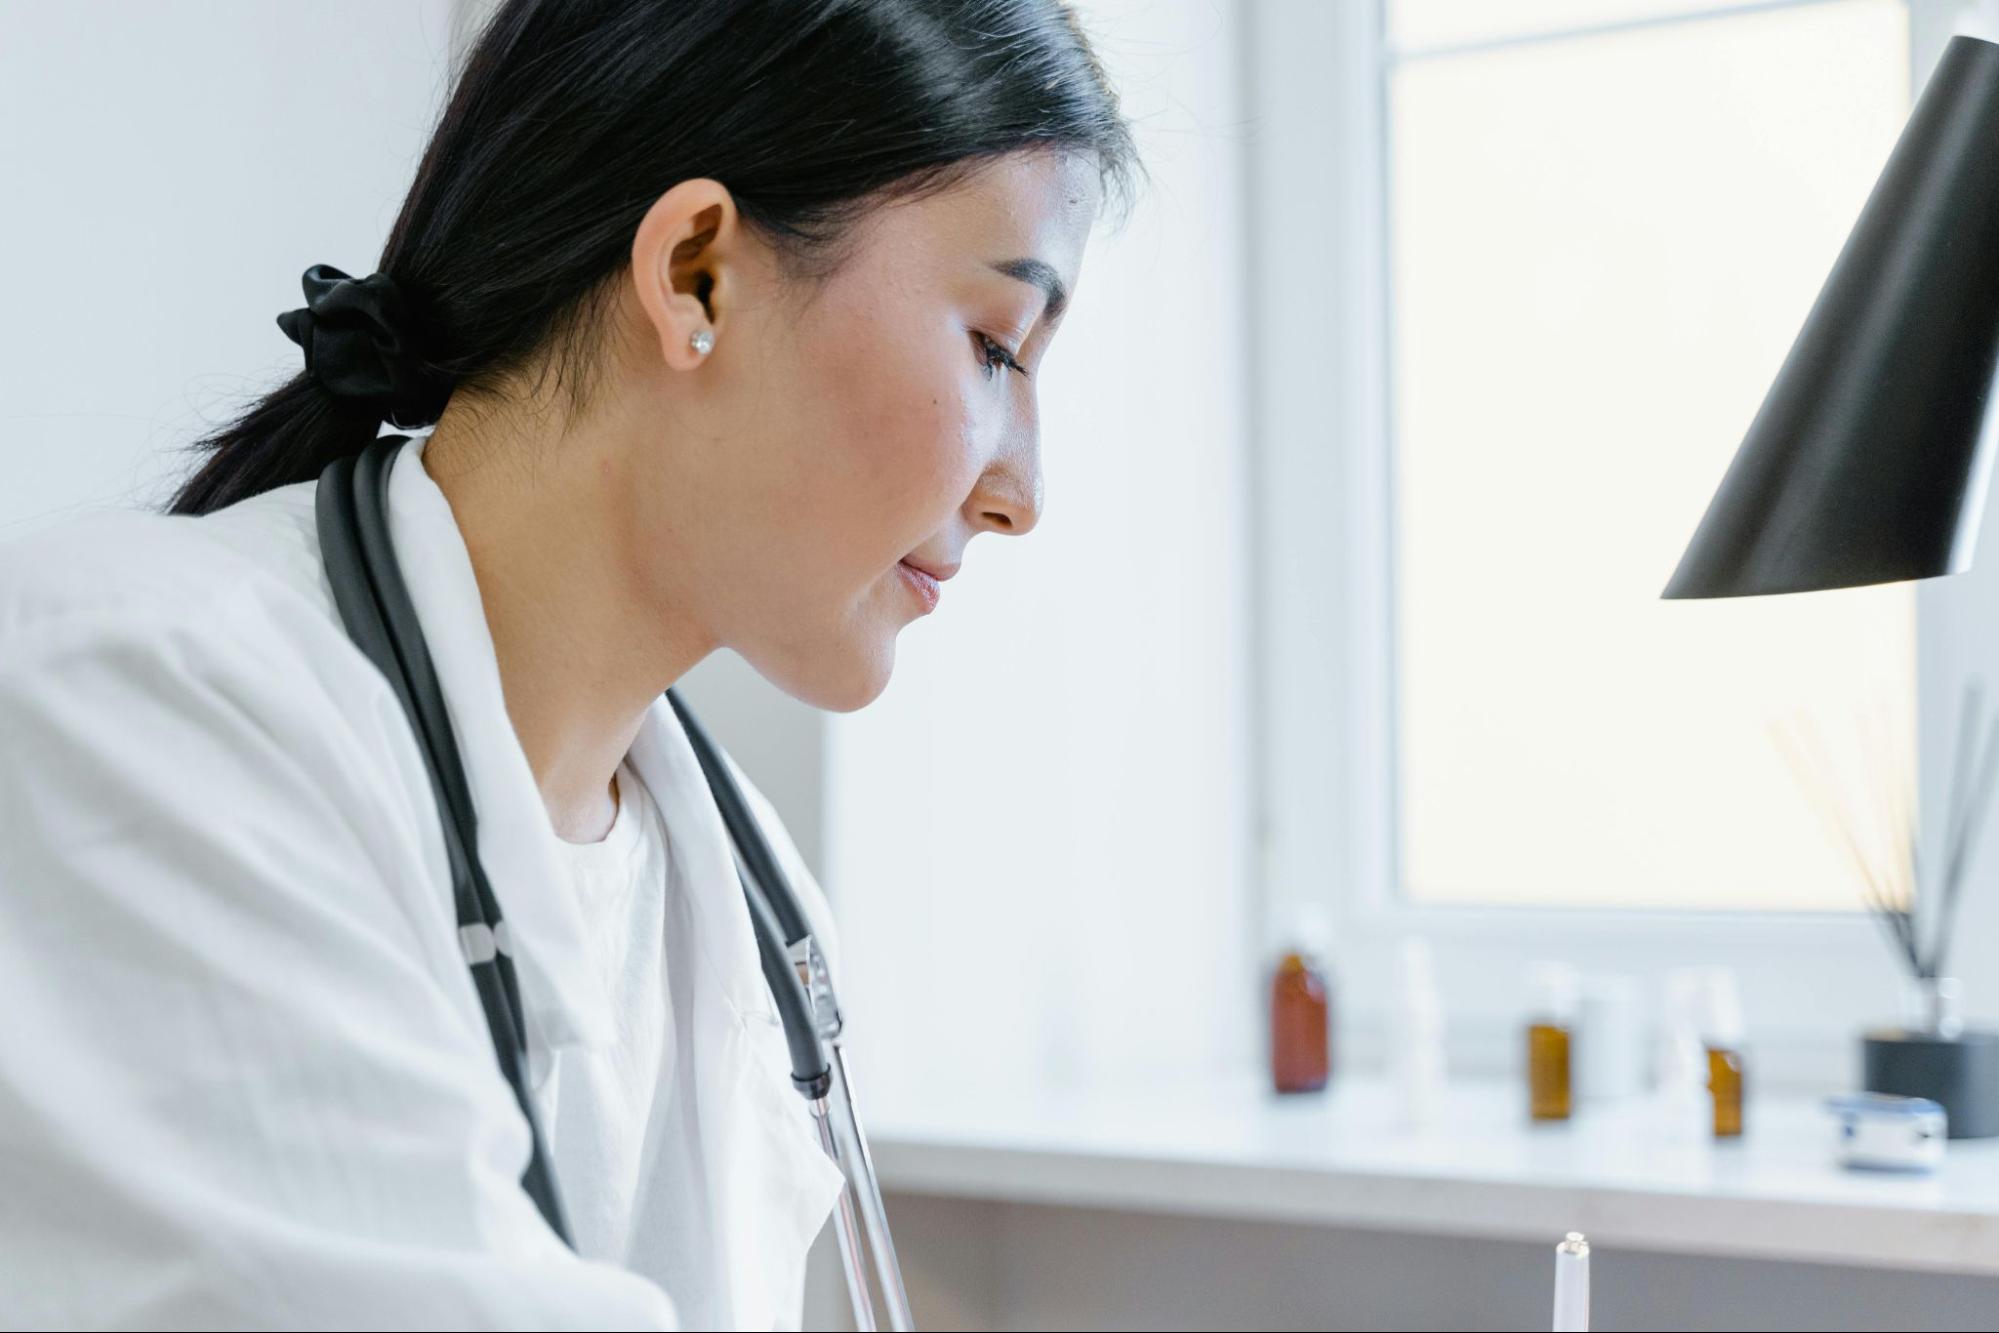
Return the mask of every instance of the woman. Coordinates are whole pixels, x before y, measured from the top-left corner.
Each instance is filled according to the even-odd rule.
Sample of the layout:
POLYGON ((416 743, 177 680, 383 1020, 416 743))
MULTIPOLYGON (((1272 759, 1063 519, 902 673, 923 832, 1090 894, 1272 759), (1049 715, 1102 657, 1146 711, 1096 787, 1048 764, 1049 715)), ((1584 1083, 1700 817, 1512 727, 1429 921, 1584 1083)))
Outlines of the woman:
MULTIPOLYGON (((279 316, 307 367, 217 435, 166 515, 102 514, 20 540, 0 558, 0 1279, 6 1322, 27 1325, 797 1327, 804 1255, 840 1184, 794 1089, 718 810, 663 689, 724 646, 806 703, 847 712, 885 688, 898 630, 928 609, 976 533, 1030 531, 1041 503, 1033 388, 1102 202, 1138 166, 1114 97, 1072 16, 1055 0, 506 0, 479 35, 372 276, 308 269, 306 307, 279 316), (467 766, 480 854, 513 935, 533 1097, 575 1249, 565 1246, 521 1184, 531 1145, 461 953, 437 805, 399 699, 342 628, 320 559, 314 501, 322 468, 369 445, 384 422, 410 431, 388 480, 388 525, 467 766)), ((825 905, 767 802, 738 774, 823 936, 825 905)))

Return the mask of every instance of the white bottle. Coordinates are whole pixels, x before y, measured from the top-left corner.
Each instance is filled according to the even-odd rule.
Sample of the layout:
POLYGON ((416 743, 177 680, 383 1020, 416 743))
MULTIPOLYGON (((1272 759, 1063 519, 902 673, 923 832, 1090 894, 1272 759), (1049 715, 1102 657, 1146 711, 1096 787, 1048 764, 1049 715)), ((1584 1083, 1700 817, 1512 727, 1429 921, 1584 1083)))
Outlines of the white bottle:
POLYGON ((1643 1091, 1645 1046, 1639 1020, 1637 985, 1629 976, 1593 974, 1582 979, 1574 1048, 1574 1091, 1579 1101, 1609 1101, 1633 1096, 1643 1091))
POLYGON ((1398 1123, 1405 1129, 1419 1132, 1435 1127, 1441 1118, 1446 1082, 1443 1013, 1431 951, 1425 938, 1410 936, 1400 940, 1393 1003, 1390 1018, 1390 1066, 1398 1123))
POLYGON ((1700 970, 1683 968, 1670 971, 1666 978, 1659 1033, 1653 1110, 1658 1136, 1668 1143, 1685 1146, 1710 1144, 1712 1140, 1712 1100, 1707 1088, 1708 1068, 1706 1049, 1700 1035, 1703 977, 1700 970))

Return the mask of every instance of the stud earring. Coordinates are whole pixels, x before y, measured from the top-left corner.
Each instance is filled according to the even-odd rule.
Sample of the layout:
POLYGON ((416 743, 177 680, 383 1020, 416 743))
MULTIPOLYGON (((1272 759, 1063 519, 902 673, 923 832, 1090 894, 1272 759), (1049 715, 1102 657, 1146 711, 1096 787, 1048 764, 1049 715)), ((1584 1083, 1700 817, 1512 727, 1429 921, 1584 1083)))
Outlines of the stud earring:
POLYGON ((693 333, 690 338, 690 344, 698 354, 705 355, 711 350, 714 343, 714 337, 711 331, 704 328, 693 333))

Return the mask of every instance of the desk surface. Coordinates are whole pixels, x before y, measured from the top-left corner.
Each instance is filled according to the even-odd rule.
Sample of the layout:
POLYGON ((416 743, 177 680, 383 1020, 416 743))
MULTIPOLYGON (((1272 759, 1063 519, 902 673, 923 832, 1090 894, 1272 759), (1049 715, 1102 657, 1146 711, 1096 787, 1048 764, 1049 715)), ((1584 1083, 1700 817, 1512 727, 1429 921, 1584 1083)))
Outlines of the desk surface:
POLYGON ((1951 1142, 1939 1174, 1913 1177, 1843 1170, 1833 1161, 1833 1121, 1818 1098, 1769 1096, 1750 1102, 1742 1140, 1678 1143, 1660 1129, 1646 1100, 1585 1106, 1570 1123, 1537 1126, 1525 1120, 1523 1091, 1509 1081, 1453 1081, 1437 1128, 1423 1133, 1397 1129, 1388 1087, 1380 1080, 1348 1079, 1320 1095, 1278 1096, 1245 1079, 1157 1089, 1015 1089, 978 1099, 947 1088, 873 1096, 865 1085, 861 1107, 884 1188, 924 1194, 1535 1240, 1553 1244, 1570 1229, 1586 1232, 1594 1245, 1999 1275, 1999 1139, 1951 1142))

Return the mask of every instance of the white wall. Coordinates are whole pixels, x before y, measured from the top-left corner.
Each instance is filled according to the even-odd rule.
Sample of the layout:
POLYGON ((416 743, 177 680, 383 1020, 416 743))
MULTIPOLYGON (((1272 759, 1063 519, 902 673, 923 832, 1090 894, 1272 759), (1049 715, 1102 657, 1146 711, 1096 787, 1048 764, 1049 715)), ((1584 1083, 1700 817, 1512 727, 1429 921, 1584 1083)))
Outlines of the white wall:
POLYGON ((199 7, 90 0, 0 0, 0 171, 9 199, 0 230, 8 284, 0 338, 0 532, 22 530, 80 506, 159 500, 189 460, 175 450, 302 365, 302 353, 275 325, 277 313, 302 304, 301 271, 322 261, 361 277, 372 271, 443 94, 450 5, 444 0, 344 0, 340 5, 288 5, 259 0, 214 0, 199 7))
POLYGON ((1023 538, 980 537, 935 612, 902 633, 893 682, 870 708, 830 718, 826 882, 840 913, 861 1089, 883 1099, 906 1076, 976 1083, 1007 1074, 1048 1079, 1217 1068, 1263 1057, 1252 975, 1244 540, 1246 416, 1240 176, 1243 166, 1236 4, 1223 0, 1091 0, 1077 6, 1135 123, 1152 179, 1127 228, 1100 227, 1083 258, 1077 298, 1038 378, 1047 502, 1038 527, 1023 538))

